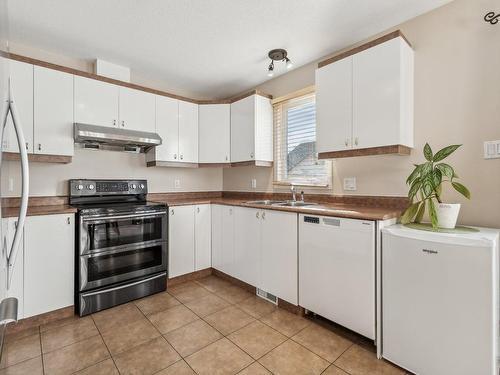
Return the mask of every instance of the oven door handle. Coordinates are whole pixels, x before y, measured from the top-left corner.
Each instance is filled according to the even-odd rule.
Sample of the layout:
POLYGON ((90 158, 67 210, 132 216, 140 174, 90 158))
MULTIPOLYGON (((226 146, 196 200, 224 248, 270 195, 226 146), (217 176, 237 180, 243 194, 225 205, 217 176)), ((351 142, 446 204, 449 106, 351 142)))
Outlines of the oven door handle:
POLYGON ((115 287, 103 290, 95 291, 96 292, 83 293, 82 296, 84 297, 101 294, 104 293, 118 290, 126 288, 144 283, 161 277, 165 277, 167 273, 162 273, 149 278, 144 279, 131 283, 129 283, 115 287))
POLYGON ((94 216, 82 217, 83 222, 90 223, 96 223, 107 222, 120 219, 137 218, 141 218, 161 216, 166 215, 168 211, 159 211, 151 213, 139 213, 123 215, 114 215, 106 216, 98 215, 94 216))
POLYGON ((163 240, 154 240, 150 241, 145 241, 132 244, 119 246, 115 248, 110 249, 110 248, 105 249, 101 251, 94 251, 86 253, 80 255, 80 257, 85 259, 99 257, 107 255, 113 255, 121 253, 144 249, 151 247, 158 246, 162 246, 165 241, 163 240))

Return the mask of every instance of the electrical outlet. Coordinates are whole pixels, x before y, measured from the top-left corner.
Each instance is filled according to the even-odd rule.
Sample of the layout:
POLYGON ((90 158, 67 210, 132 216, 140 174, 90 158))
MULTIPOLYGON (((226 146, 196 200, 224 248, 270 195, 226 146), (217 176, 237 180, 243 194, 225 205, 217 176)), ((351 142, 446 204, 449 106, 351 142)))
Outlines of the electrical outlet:
POLYGON ((496 141, 485 141, 484 144, 484 158, 487 159, 500 158, 500 141, 498 140, 496 141))
POLYGON ((14 181, 12 177, 11 176, 8 180, 8 190, 11 192, 15 191, 14 190, 14 181))
POLYGON ((251 187, 254 189, 256 189, 257 183, 256 179, 254 177, 251 181, 251 187))
POLYGON ((356 177, 347 177, 343 179, 343 184, 344 190, 349 191, 355 191, 357 190, 356 181, 356 177))
POLYGON ((178 189, 181 187, 180 179, 177 179, 177 177, 174 181, 174 186, 177 190, 178 189))

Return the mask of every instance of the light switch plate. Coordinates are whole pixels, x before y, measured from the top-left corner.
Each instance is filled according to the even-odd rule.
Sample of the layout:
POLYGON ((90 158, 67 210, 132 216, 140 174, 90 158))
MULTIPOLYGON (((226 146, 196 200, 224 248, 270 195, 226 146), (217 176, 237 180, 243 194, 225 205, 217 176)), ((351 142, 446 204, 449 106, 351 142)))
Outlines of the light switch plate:
POLYGON ((485 141, 484 144, 484 158, 487 159, 500 158, 500 140, 495 140, 497 141, 485 141))
POLYGON ((251 180, 251 186, 254 190, 256 187, 257 183, 255 178, 251 180))
POLYGON ((180 179, 175 179, 174 182, 174 188, 178 189, 178 187, 179 189, 181 185, 180 184, 180 179))
POLYGON ((344 190, 349 191, 353 191, 357 190, 356 181, 356 177, 347 177, 343 179, 343 182, 344 190))

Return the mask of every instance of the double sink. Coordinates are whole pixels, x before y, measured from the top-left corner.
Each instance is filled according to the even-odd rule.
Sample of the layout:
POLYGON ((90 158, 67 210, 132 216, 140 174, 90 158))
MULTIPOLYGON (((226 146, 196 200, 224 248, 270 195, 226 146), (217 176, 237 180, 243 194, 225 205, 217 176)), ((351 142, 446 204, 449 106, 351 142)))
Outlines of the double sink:
POLYGON ((248 204, 261 205, 273 206, 294 207, 301 207, 317 205, 317 203, 290 200, 286 201, 272 200, 258 200, 254 201, 250 201, 244 202, 248 204))

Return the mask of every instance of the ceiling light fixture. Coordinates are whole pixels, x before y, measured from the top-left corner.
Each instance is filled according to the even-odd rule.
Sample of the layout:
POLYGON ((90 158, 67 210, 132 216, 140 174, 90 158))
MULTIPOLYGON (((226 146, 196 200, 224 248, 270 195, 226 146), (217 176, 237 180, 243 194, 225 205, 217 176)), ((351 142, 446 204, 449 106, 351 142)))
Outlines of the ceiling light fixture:
POLYGON ((274 73, 274 61, 281 61, 286 63, 286 69, 290 69, 293 67, 293 63, 291 61, 287 56, 287 51, 284 49, 274 49, 270 51, 269 50, 268 56, 271 60, 271 61, 268 67, 268 74, 267 72, 268 77, 273 77, 274 73))

